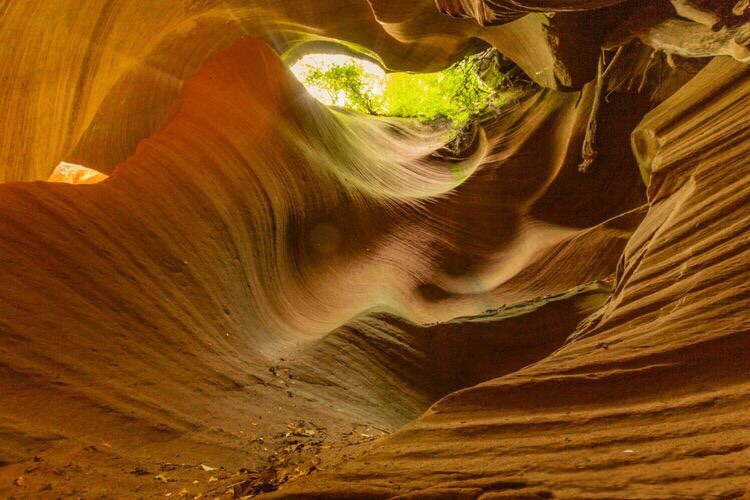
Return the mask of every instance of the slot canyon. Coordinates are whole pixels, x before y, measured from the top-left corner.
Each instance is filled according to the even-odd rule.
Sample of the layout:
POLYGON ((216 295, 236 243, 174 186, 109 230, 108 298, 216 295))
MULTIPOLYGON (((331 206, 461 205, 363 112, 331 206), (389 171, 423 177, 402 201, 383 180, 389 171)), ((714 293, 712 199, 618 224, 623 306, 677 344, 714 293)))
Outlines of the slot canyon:
POLYGON ((750 0, 0 0, 0 343, 0 498, 537 499, 750 499, 750 0), (434 74, 480 54, 494 53, 509 88, 505 101, 471 120, 450 142, 447 123, 358 112, 316 101, 290 68, 307 54, 360 55, 387 73, 434 74))

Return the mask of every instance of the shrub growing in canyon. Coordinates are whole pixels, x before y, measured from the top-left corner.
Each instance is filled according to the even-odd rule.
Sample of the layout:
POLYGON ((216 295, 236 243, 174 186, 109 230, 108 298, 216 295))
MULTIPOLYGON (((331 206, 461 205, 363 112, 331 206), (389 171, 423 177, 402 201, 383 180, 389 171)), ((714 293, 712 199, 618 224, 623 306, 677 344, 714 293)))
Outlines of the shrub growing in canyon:
POLYGON ((448 119, 453 123, 454 130, 459 130, 490 106, 499 106, 504 100, 504 92, 496 90, 504 79, 495 66, 487 63, 487 54, 466 57, 443 71, 431 73, 412 73, 398 72, 386 74, 365 68, 361 60, 351 57, 343 61, 326 63, 326 56, 321 55, 319 62, 299 62, 306 67, 296 73, 308 89, 316 89, 319 97, 322 90, 327 97, 322 101, 359 112, 375 115, 412 118, 425 122, 448 119))

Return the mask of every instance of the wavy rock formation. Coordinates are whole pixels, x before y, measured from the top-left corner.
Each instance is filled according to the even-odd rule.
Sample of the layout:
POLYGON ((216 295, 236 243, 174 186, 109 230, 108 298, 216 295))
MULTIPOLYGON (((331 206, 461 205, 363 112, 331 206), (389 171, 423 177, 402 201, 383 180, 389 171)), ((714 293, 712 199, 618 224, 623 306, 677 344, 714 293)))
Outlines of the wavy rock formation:
POLYGON ((0 136, 1 179, 0 206, 0 495, 17 497, 244 496, 268 493, 270 498, 738 498, 750 488, 748 345, 748 202, 750 74, 746 56, 749 7, 746 2, 682 1, 297 0, 286 2, 111 2, 0 3, 3 132, 0 136), (284 64, 311 49, 364 51, 390 68, 423 71, 440 68, 489 44, 497 48, 535 82, 496 116, 484 121, 461 160, 442 157, 442 131, 395 119, 369 117, 327 108, 309 97, 284 64))
POLYGON ((749 459, 747 358, 748 260, 746 197, 743 181, 748 164, 747 112, 750 84, 748 67, 719 58, 662 105, 649 113, 635 130, 636 150, 649 179, 649 213, 628 242, 612 296, 596 316, 581 326, 565 346, 543 360, 515 373, 454 393, 437 403, 421 418, 380 445, 366 456, 312 481, 302 491, 335 496, 384 497, 418 493, 421 497, 470 498, 663 498, 673 496, 693 498, 739 498, 750 481, 749 459))

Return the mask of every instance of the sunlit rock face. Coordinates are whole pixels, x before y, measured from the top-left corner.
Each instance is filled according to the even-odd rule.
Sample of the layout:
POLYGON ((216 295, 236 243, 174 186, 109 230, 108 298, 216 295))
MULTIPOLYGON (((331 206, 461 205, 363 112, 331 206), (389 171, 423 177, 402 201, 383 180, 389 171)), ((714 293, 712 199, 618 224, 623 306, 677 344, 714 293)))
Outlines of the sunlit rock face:
POLYGON ((286 498, 741 498, 750 485, 749 254, 750 72, 746 63, 748 4, 742 1, 514 1, 452 0, 115 2, 10 2, 0 6, 3 131, 0 143, 0 495, 11 497, 266 496, 286 498), (391 70, 436 71, 489 44, 500 50, 530 82, 513 102, 478 124, 464 151, 445 154, 443 129, 327 108, 307 93, 285 63, 314 50, 362 51, 391 70))
POLYGON ((100 182, 108 177, 106 175, 84 166, 61 162, 55 169, 48 179, 51 182, 59 182, 71 184, 92 184, 100 182))

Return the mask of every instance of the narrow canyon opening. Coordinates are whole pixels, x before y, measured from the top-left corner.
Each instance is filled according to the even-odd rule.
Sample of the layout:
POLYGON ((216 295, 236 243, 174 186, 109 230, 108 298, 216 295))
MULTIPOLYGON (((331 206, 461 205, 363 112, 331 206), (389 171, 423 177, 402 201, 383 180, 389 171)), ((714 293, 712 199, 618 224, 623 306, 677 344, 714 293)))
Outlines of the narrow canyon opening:
POLYGON ((295 52, 296 59, 289 68, 311 96, 325 105, 375 117, 403 119, 442 131, 446 149, 458 154, 471 145, 479 123, 496 119, 504 110, 517 104, 522 95, 532 90, 535 84, 510 60, 493 48, 488 48, 478 53, 468 55, 439 72, 398 72, 386 71, 378 60, 377 54, 357 56, 357 52, 337 53, 333 50, 323 53, 304 53, 301 48, 295 52))

